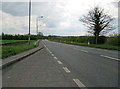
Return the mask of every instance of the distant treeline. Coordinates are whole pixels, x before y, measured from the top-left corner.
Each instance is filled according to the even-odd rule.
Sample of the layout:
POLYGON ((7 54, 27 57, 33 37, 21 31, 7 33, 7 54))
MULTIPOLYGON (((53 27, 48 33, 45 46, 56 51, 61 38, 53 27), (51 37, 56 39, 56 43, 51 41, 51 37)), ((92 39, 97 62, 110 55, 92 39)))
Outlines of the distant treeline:
MULTIPOLYGON (((56 40, 67 41, 73 42, 86 43, 89 41, 90 43, 94 44, 94 37, 92 36, 75 36, 61 37, 53 37, 55 36, 51 37, 52 38, 48 37, 52 40, 56 40)), ((100 38, 99 36, 99 40, 98 43, 101 44, 105 43, 107 37, 101 36, 100 38)))
MULTIPOLYGON (((90 42, 91 44, 95 44, 95 40, 94 36, 55 36, 51 35, 47 36, 43 36, 39 35, 40 36, 35 35, 31 35, 31 40, 42 39, 54 40, 59 41, 74 42, 82 43, 86 43, 90 42)), ((101 36, 98 38, 98 44, 104 44, 116 46, 120 45, 120 34, 118 35, 114 35, 109 37, 101 36)), ((21 34, 16 35, 6 34, 2 33, 2 35, 0 35, 1 38, 2 36, 2 40, 28 40, 28 35, 19 35, 21 34)))
MULTIPOLYGON (((0 38, 2 38, 2 40, 28 40, 28 35, 24 35, 16 34, 15 35, 7 34, 2 33, 2 35, 0 35, 0 38)), ((37 38, 37 36, 35 35, 31 35, 30 38, 32 40, 36 40, 37 38)), ((42 36, 38 36, 39 39, 42 39, 44 37, 42 36)))

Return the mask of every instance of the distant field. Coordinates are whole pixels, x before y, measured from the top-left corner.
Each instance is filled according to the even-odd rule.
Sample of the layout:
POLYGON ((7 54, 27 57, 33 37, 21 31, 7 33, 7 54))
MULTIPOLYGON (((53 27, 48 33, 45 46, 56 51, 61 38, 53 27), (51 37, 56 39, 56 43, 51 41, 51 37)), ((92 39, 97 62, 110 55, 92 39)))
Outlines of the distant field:
MULTIPOLYGON (((31 40, 31 42, 30 47, 28 43, 23 44, 14 46, 2 46, 2 56, 0 53, 0 57, 3 59, 13 55, 15 55, 19 53, 30 49, 35 48, 34 45, 35 40, 31 40)), ((12 41, 6 41, 7 42, 18 42, 21 40, 14 40, 16 41, 10 40, 12 41)), ((37 44, 38 47, 39 43, 39 41, 37 44)), ((24 39, 24 41, 25 41, 25 40, 24 39)), ((5 41, 4 41, 4 42, 5 42, 5 41)))
POLYGON ((0 44, 2 41, 2 44, 11 43, 24 41, 28 41, 26 40, 0 40, 0 44))

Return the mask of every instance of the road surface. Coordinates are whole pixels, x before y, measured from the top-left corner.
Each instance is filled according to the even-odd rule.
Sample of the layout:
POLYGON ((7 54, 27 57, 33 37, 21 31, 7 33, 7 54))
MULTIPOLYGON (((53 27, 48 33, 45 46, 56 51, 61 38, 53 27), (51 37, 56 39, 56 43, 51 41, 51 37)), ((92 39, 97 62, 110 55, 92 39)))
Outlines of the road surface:
POLYGON ((60 43, 44 40, 43 43, 45 47, 45 48, 34 54, 15 64, 3 70, 3 87, 26 87, 24 86, 31 87, 118 87, 118 63, 119 61, 118 56, 118 52, 116 51, 110 51, 101 49, 78 46, 60 43))
POLYGON ((47 41, 44 41, 44 43, 47 47, 62 63, 66 65, 69 70, 75 75, 77 76, 77 77, 85 86, 90 87, 117 87, 118 85, 118 52, 116 51, 111 51, 102 49, 92 48, 80 46, 71 45, 67 44, 60 43, 47 41))

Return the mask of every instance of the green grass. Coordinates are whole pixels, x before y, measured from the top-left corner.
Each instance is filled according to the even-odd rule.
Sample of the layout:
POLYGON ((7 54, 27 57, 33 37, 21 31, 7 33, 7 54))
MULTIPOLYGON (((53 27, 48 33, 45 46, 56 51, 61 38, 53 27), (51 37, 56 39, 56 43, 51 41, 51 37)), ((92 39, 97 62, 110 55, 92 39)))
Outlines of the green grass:
POLYGON ((28 41, 26 40, 0 40, 0 44, 2 41, 2 44, 9 43, 19 42, 24 41, 28 41))
MULTIPOLYGON (((28 43, 22 44, 23 45, 11 46, 2 46, 2 55, 0 55, 1 58, 2 56, 2 59, 6 58, 10 56, 15 55, 24 51, 26 51, 30 49, 35 48, 34 44, 35 40, 31 40, 31 42, 30 47, 28 43)), ((39 41, 37 44, 38 47, 39 43, 39 41)))
POLYGON ((120 51, 120 47, 119 46, 115 46, 103 44, 92 44, 88 45, 87 43, 82 43, 74 42, 70 43, 72 42, 62 41, 52 40, 50 41, 61 42, 62 43, 75 45, 84 46, 98 48, 112 50, 116 50, 120 51))

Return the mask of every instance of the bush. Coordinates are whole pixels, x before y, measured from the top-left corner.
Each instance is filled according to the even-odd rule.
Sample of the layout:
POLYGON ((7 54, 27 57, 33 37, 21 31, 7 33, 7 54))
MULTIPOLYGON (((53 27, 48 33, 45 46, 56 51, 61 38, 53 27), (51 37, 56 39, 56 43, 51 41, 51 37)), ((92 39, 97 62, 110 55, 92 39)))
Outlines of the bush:
POLYGON ((98 39, 98 44, 104 44, 106 40, 106 37, 104 36, 100 36, 98 39))
MULTIPOLYGON (((3 40, 28 40, 28 35, 22 35, 18 34, 16 35, 6 34, 2 33, 2 36, 1 35, 0 37, 2 37, 2 41, 3 40)), ((32 33, 30 37, 32 41, 33 40, 36 40, 37 36, 36 35, 32 35, 32 33)), ((40 38, 40 37, 39 36, 39 38, 40 38)))
POLYGON ((106 42, 105 43, 105 44, 110 45, 116 46, 120 45, 120 43, 119 36, 114 36, 116 37, 111 37, 107 38, 106 42))

